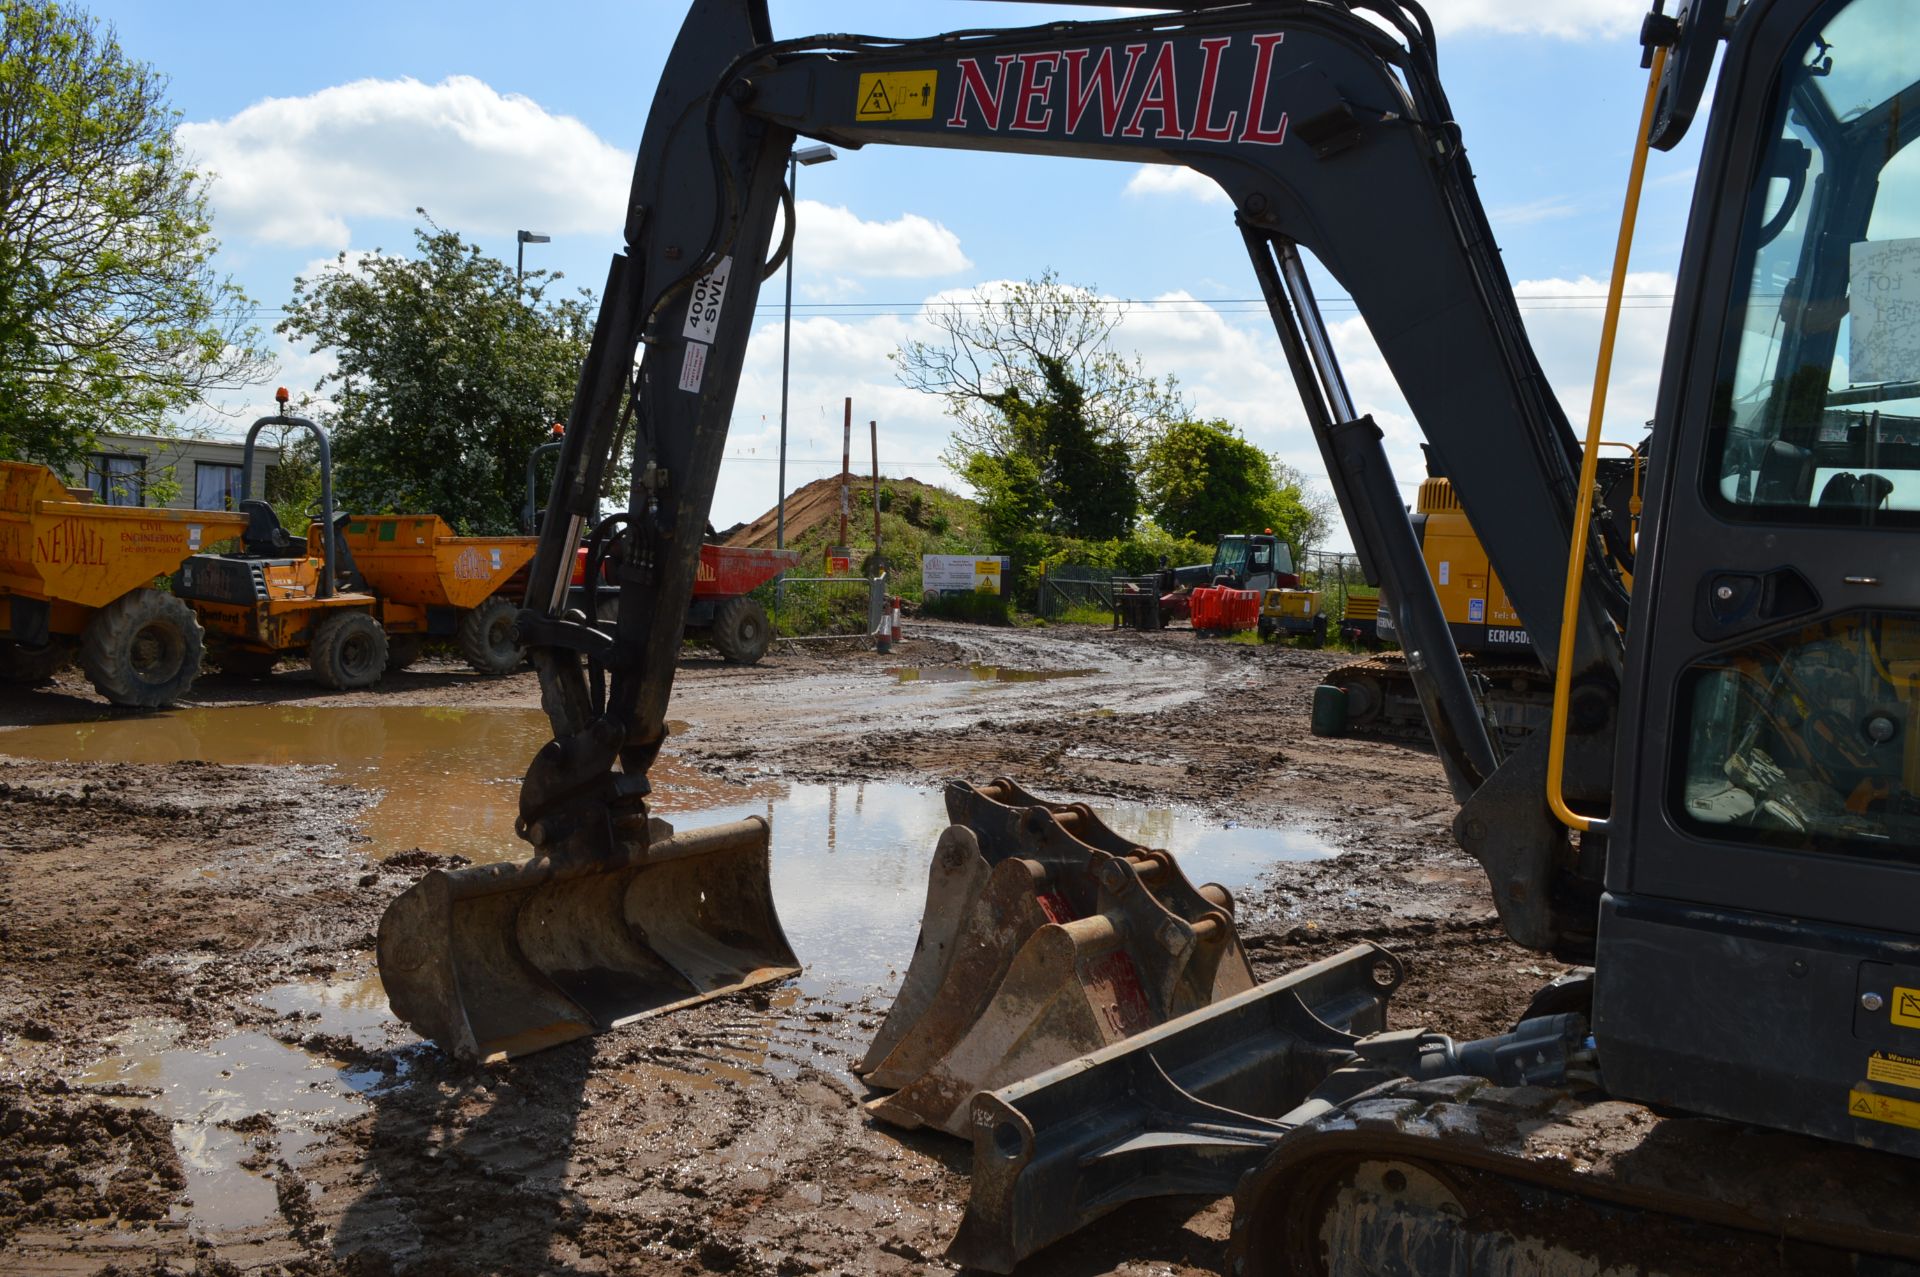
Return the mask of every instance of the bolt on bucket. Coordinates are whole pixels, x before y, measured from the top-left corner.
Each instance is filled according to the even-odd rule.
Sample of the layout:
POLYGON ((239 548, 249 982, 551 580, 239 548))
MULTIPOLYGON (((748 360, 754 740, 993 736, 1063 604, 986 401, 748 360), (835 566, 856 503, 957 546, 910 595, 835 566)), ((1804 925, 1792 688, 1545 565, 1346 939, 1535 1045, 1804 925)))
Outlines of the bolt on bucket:
POLYGON ((658 818, 650 820, 648 846, 614 859, 557 864, 550 859, 431 872, 387 907, 378 931, 378 969, 394 1014, 459 1058, 494 1063, 744 989, 789 978, 801 970, 774 910, 770 879, 770 825, 754 816, 743 821, 678 833, 658 818))
POLYGON ((951 826, 936 850, 919 942, 899 995, 858 1070, 871 1086, 896 1092, 868 1105, 877 1117, 906 1127, 930 1126, 965 1135, 968 1101, 975 1092, 1007 1084, 1254 986, 1252 973, 1233 926, 1231 897, 1219 886, 1192 887, 1168 853, 1135 845, 1112 832, 1084 805, 1050 804, 1003 779, 983 788, 957 783, 946 790, 951 826))

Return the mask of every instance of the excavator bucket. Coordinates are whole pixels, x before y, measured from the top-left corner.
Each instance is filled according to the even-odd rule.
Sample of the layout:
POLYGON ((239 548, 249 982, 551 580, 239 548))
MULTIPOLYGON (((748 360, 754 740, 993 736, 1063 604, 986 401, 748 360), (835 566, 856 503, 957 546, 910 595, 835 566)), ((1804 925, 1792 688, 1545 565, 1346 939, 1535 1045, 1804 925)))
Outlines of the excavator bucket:
POLYGON ((677 834, 666 822, 653 819, 647 848, 623 860, 557 864, 549 859, 431 872, 391 904, 379 924, 379 972, 396 1016, 458 1057, 485 1062, 504 1060, 798 973, 800 969, 775 913, 770 886, 770 825, 758 817, 677 834))
POLYGON ((965 1135, 968 1101, 976 1091, 1004 1085, 1254 986, 1252 973, 1233 927, 1231 896, 1215 885, 1194 889, 1168 854, 1123 840, 1083 805, 1048 804, 1004 779, 982 788, 957 783, 946 790, 951 826, 935 851, 920 939, 899 995, 858 1070, 871 1086, 895 1092, 868 1105, 877 1117, 907 1127, 931 1126, 965 1135))

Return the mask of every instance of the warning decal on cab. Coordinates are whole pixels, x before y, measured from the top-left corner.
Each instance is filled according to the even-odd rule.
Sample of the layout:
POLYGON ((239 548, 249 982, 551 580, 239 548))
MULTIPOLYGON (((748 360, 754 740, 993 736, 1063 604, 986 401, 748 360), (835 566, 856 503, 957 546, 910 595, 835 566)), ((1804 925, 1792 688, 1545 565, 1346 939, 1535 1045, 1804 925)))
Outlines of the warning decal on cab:
POLYGON ((1849 1092, 1849 1114, 1857 1119, 1867 1120, 1920 1130, 1920 1103, 1867 1092, 1856 1089, 1849 1092))
POLYGON ((1920 989, 1901 987, 1894 987, 1892 996, 1891 1015, 1893 1024, 1907 1027, 1920 1028, 1920 989))
POLYGON ((1867 1069, 1867 1080, 1920 1091, 1920 1060, 1879 1050, 1869 1058, 1867 1069))
POLYGON ((866 73, 859 78, 856 118, 862 122, 893 120, 929 120, 933 118, 937 83, 937 71, 921 71, 866 73))

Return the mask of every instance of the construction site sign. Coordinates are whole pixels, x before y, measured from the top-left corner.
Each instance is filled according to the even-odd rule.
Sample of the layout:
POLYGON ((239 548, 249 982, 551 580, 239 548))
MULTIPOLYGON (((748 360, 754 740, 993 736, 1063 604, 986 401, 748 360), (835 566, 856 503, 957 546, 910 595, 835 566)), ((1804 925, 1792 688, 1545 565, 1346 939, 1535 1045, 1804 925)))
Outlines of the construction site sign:
POLYGON ((922 555, 922 593, 927 596, 950 593, 982 593, 1004 596, 1011 573, 1009 559, 1004 556, 942 555, 922 555))
POLYGON ((856 119, 861 122, 896 120, 929 120, 933 118, 938 73, 930 69, 922 71, 865 73, 859 77, 856 119))

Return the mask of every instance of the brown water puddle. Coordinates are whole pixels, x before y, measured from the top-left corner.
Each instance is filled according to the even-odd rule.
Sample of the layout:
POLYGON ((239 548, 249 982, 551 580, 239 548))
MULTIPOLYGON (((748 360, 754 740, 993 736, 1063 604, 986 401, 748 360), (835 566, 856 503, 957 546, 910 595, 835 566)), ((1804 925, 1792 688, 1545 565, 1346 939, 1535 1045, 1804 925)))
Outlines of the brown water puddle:
POLYGON ((1030 683, 1083 677, 1099 673, 1098 669, 1023 669, 975 663, 971 666, 926 668, 912 667, 898 667, 886 670, 899 684, 920 683, 1030 683))

